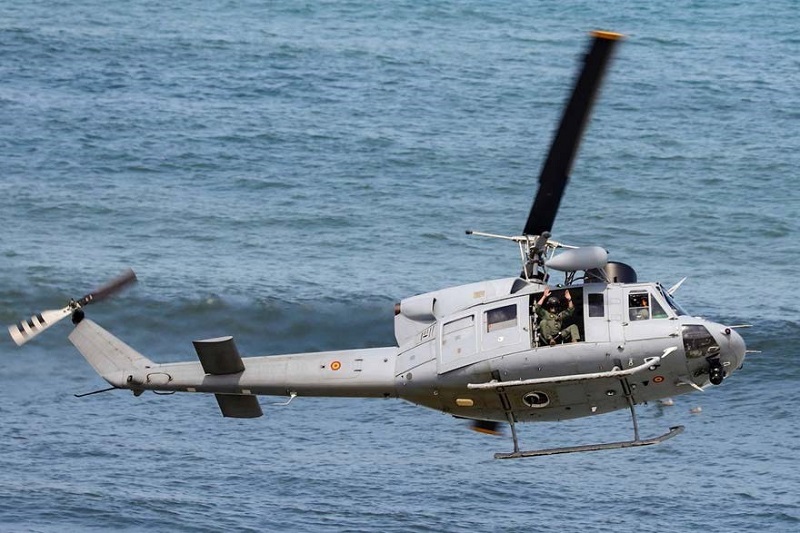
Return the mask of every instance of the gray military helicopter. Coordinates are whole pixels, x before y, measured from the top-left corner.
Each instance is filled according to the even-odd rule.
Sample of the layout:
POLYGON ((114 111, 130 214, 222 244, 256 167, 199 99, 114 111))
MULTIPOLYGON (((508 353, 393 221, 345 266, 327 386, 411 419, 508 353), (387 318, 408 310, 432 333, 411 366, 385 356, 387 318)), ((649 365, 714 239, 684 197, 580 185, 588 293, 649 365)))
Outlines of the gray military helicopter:
POLYGON ((734 328, 689 315, 671 297, 680 283, 669 289, 652 282, 639 282, 632 266, 609 260, 603 247, 572 247, 551 239, 551 231, 575 155, 606 67, 621 34, 596 31, 542 170, 539 188, 521 236, 501 236, 478 232, 466 233, 510 240, 518 244, 523 267, 519 276, 467 284, 406 298, 395 306, 395 346, 377 348, 241 358, 232 336, 194 341, 199 362, 156 364, 86 317, 84 307, 105 299, 137 279, 131 270, 108 284, 59 310, 45 311, 9 328, 13 340, 20 346, 68 315, 75 326, 68 339, 111 387, 101 390, 129 389, 137 396, 145 391, 212 393, 225 417, 249 418, 263 415, 257 395, 285 396, 284 406, 298 396, 398 398, 473 421, 475 429, 493 433, 502 422, 510 425, 514 451, 495 454, 495 458, 515 458, 583 451, 644 446, 659 443, 684 431, 680 425, 655 438, 640 439, 635 406, 718 385, 743 364, 746 344, 734 328), (520 451, 516 429, 518 422, 563 420, 600 414, 626 408, 632 413, 633 440, 527 451, 520 451), (553 272, 564 273, 563 283, 551 283, 553 272))

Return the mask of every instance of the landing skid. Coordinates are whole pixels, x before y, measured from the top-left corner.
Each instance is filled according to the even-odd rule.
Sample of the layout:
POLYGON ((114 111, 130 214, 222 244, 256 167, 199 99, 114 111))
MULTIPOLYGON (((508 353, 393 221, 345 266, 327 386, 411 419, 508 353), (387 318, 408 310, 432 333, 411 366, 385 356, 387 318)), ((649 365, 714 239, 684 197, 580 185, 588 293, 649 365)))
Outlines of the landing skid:
MULTIPOLYGON (((667 433, 650 439, 640 439, 638 422, 633 395, 633 390, 626 375, 620 378, 620 383, 629 406, 633 428, 634 440, 609 443, 604 443, 526 451, 520 451, 515 422, 515 418, 512 411, 508 408, 506 415, 511 429, 514 447, 514 451, 510 453, 498 453, 494 455, 495 459, 508 459, 549 455, 568 453, 637 447, 654 445, 678 435, 684 431, 684 426, 671 427, 667 433)), ((501 400, 506 406, 508 402, 504 392, 500 391, 501 400)), ((669 353, 665 351, 665 356, 669 353)))
POLYGON ((657 444, 676 436, 684 431, 684 426, 676 426, 671 428, 669 432, 653 438, 643 440, 635 439, 637 440, 575 446, 526 451, 516 451, 508 453, 495 453, 494 459, 509 459, 550 455, 579 452, 604 450, 646 446, 657 444))

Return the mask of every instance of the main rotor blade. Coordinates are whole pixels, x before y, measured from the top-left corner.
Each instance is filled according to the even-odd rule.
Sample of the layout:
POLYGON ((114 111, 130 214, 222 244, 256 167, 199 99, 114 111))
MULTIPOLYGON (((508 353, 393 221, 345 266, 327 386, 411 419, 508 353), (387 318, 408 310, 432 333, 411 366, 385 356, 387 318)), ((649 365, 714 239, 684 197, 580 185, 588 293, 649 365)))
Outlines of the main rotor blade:
POLYGON ((97 289, 81 298, 78 303, 82 306, 102 300, 111 296, 124 288, 128 285, 137 281, 136 275, 133 270, 129 268, 120 275, 97 289))
POLYGON ((622 38, 621 34, 599 31, 592 32, 593 42, 586 56, 584 65, 564 113, 558 130, 553 141, 547 158, 539 177, 540 185, 523 232, 524 235, 541 235, 545 232, 550 232, 560 204, 579 145, 599 87, 616 43, 622 38))
POLYGON ((493 421, 477 420, 473 420, 471 424, 471 429, 477 432, 495 436, 502 436, 502 431, 500 428, 500 423, 493 421))

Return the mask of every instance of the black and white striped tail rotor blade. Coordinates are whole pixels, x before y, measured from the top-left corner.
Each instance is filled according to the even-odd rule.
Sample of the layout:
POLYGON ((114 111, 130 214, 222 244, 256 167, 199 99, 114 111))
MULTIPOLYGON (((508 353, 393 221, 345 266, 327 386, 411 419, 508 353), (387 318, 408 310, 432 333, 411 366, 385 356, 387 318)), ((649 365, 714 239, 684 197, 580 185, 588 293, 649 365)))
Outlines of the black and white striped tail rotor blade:
POLYGON ((71 315, 74 309, 72 305, 69 305, 64 308, 59 310, 46 310, 14 325, 8 327, 9 332, 13 341, 19 346, 24 344, 64 318, 71 315))
POLYGON ((32 316, 28 319, 8 327, 12 339, 19 347, 64 318, 75 313, 81 316, 73 320, 76 324, 83 315, 82 307, 104 300, 137 281, 136 275, 132 269, 128 269, 123 273, 94 291, 87 294, 77 301, 71 300, 67 306, 59 310, 47 310, 32 316))

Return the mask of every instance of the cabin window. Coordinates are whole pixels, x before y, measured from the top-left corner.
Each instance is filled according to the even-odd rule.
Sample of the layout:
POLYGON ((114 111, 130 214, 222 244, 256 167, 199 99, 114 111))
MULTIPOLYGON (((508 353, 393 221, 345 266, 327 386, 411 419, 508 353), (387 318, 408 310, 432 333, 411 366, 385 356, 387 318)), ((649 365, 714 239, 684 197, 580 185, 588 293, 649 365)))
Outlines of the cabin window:
POLYGON ((589 317, 603 317, 605 309, 604 304, 604 294, 588 294, 589 317))
POLYGON ((486 319, 486 331, 489 332, 500 329, 504 329, 517 326, 517 308, 516 304, 506 306, 490 310, 485 313, 486 319))

